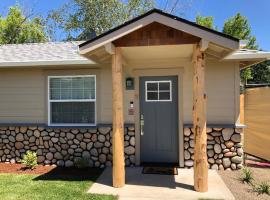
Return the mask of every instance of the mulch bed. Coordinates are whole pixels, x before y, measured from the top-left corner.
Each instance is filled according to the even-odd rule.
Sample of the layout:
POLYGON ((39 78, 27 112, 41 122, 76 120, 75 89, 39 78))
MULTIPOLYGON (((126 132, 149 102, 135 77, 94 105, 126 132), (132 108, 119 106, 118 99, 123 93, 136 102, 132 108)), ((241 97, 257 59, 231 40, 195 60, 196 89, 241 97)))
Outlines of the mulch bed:
POLYGON ((20 164, 0 163, 0 173, 6 173, 23 174, 45 174, 49 172, 55 168, 57 167, 55 166, 48 166, 38 165, 35 169, 31 170, 32 169, 26 169, 24 165, 20 164))
POLYGON ((54 166, 50 166, 38 165, 35 169, 31 170, 32 169, 27 169, 21 164, 0 163, 0 174, 6 173, 19 174, 26 174, 41 175, 36 178, 38 180, 63 180, 74 181, 89 180, 93 181, 94 180, 101 174, 103 170, 98 168, 85 168, 81 169, 75 168, 65 168, 54 166))

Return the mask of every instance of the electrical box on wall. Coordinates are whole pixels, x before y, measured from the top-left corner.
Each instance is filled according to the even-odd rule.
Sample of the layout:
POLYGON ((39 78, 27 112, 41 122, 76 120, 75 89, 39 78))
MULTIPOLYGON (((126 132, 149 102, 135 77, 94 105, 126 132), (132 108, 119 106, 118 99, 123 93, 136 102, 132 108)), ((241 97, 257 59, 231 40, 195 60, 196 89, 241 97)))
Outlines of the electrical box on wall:
POLYGON ((134 79, 135 78, 130 77, 126 78, 126 90, 134 90, 134 79))

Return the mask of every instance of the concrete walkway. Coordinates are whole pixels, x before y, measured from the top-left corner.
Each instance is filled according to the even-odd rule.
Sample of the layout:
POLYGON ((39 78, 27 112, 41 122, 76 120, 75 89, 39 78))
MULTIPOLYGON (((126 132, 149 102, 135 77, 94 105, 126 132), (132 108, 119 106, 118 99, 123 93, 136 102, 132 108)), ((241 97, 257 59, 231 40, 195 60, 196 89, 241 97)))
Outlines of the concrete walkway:
POLYGON ((142 167, 136 167, 132 168, 126 168, 126 185, 122 188, 112 188, 112 172, 111 168, 107 168, 89 190, 88 193, 101 194, 105 194, 118 195, 120 200, 187 200, 210 199, 216 199, 233 200, 235 199, 232 194, 216 171, 212 170, 209 170, 209 191, 205 193, 199 193, 194 191, 193 186, 193 169, 178 169, 178 175, 173 176, 167 175, 158 175, 142 174, 142 167))

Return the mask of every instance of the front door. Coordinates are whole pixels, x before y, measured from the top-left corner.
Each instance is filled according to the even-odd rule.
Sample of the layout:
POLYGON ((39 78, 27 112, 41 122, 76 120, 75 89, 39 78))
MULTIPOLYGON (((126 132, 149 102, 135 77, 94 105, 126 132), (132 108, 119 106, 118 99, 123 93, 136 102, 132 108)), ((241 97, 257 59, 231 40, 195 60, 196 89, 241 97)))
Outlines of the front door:
POLYGON ((178 76, 162 76, 154 77, 140 77, 140 113, 141 135, 141 163, 178 163, 179 158, 178 153, 178 83, 178 76))

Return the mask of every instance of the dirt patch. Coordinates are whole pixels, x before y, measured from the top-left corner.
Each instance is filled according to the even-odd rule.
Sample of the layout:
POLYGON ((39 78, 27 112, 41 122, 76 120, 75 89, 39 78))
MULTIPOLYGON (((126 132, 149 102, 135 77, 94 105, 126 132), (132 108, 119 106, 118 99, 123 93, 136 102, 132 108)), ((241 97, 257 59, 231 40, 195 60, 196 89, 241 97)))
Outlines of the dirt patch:
MULTIPOLYGON (((229 189, 230 189, 234 196, 236 200, 270 200, 270 196, 265 194, 261 195, 260 195, 252 190, 252 186, 251 186, 247 184, 243 184, 240 180, 241 175, 242 171, 240 170, 236 170, 238 171, 218 171, 218 172, 229 189)), ((255 168, 253 164, 248 166, 253 172, 255 181, 253 182, 256 184, 267 181, 270 185, 270 168, 266 167, 262 167, 256 166, 255 168)))

